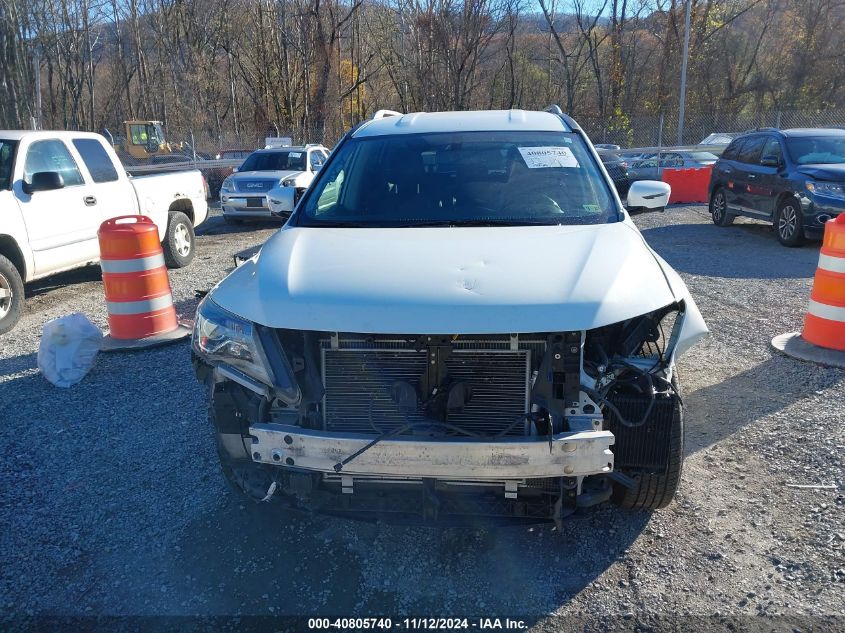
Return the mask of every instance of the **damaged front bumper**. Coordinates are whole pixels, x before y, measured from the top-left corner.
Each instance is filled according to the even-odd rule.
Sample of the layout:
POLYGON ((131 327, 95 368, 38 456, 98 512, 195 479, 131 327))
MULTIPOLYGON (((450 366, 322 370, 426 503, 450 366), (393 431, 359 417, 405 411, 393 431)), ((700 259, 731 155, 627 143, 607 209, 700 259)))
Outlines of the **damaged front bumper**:
POLYGON ((614 457, 610 447, 615 441, 611 431, 588 431, 560 433, 548 438, 503 438, 498 440, 452 439, 446 440, 405 437, 382 440, 368 447, 373 438, 365 435, 331 433, 277 424, 255 424, 250 427, 249 434, 252 438, 251 455, 256 462, 324 473, 339 473, 343 476, 429 478, 480 482, 555 477, 578 477, 611 473, 614 457), (347 463, 342 465, 343 460, 366 448, 347 463))

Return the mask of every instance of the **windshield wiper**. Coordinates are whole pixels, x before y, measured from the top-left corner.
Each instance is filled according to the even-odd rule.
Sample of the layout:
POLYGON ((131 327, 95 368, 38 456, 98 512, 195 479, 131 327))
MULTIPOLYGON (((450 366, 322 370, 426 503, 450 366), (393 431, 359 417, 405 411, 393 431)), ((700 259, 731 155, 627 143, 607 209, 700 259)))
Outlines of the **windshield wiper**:
POLYGON ((425 221, 412 223, 403 223, 396 226, 403 228, 436 227, 479 227, 502 226, 557 226, 562 223, 549 220, 533 220, 525 219, 503 220, 479 219, 455 219, 452 220, 425 221))

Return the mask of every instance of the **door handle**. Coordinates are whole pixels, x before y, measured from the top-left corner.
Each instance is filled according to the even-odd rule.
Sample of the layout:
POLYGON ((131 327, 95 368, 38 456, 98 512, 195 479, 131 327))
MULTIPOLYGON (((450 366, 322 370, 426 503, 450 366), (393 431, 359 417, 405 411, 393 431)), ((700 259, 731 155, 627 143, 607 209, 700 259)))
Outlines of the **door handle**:
POLYGON ((85 196, 83 199, 86 206, 93 206, 97 204, 97 200, 96 197, 92 196, 88 195, 90 196, 85 196))

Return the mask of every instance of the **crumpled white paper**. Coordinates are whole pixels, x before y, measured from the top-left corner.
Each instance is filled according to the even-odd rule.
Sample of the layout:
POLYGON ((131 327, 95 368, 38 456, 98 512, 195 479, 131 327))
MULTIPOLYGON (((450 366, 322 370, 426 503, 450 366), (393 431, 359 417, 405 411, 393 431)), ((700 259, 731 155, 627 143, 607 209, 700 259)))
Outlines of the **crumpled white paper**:
POLYGON ((84 314, 75 313, 48 321, 43 328, 38 354, 38 366, 45 378, 55 386, 67 388, 81 381, 94 365, 102 341, 102 333, 84 314))

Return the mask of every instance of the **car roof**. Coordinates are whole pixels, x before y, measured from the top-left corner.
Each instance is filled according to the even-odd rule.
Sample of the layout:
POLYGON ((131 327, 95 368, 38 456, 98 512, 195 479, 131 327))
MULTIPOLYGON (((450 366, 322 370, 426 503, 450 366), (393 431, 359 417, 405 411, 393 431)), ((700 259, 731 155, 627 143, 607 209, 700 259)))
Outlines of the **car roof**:
POLYGON ((796 128, 779 130, 775 128, 762 128, 764 129, 750 130, 738 136, 733 140, 743 139, 754 135, 773 134, 778 134, 785 138, 804 137, 823 137, 828 136, 832 137, 845 136, 845 129, 841 128, 796 128))
POLYGON ((784 136, 791 137, 824 136, 845 136, 845 129, 839 128, 796 128, 792 129, 780 130, 784 136))
POLYGON ((0 130, 0 139, 14 141, 18 141, 25 137, 31 137, 35 139, 44 139, 65 138, 71 137, 78 138, 86 138, 105 139, 102 135, 90 132, 74 131, 43 131, 21 130, 0 130))
POLYGON ((499 131, 531 131, 568 132, 572 131, 557 114, 546 112, 515 110, 491 110, 485 111, 436 112, 432 113, 419 112, 401 115, 394 115, 368 121, 353 134, 354 138, 390 135, 446 132, 499 131))

